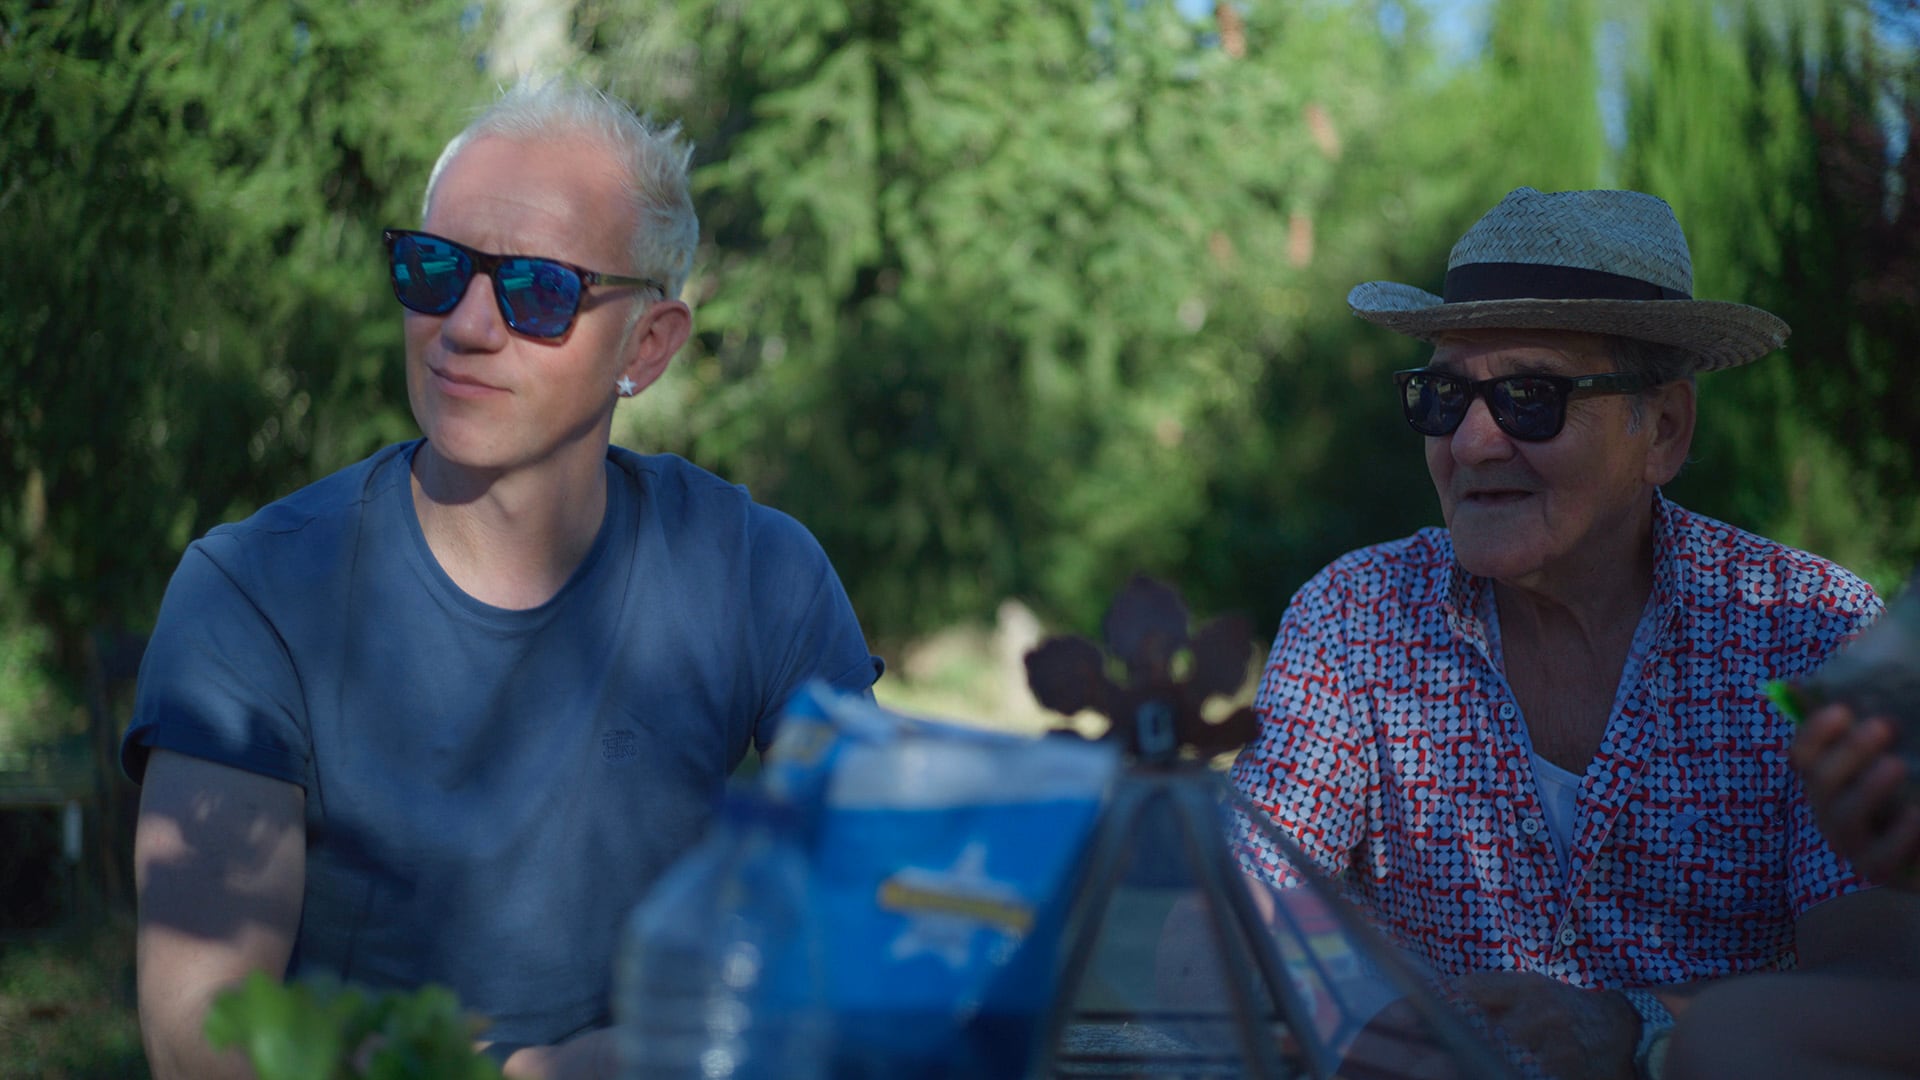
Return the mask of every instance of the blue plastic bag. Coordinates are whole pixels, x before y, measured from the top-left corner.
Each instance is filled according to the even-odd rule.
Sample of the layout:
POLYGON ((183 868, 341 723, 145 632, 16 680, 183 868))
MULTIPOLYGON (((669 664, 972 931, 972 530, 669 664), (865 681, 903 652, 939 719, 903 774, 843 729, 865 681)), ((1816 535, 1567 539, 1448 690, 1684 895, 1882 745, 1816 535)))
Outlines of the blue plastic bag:
POLYGON ((798 805, 806 819, 812 868, 826 935, 827 991, 838 1031, 835 1077, 917 1076, 1006 1078, 1020 1075, 1032 1058, 1056 986, 1059 946, 1083 854, 1120 762, 1112 747, 1067 737, 1029 738, 908 717, 815 684, 790 702, 761 775, 770 795, 798 805))

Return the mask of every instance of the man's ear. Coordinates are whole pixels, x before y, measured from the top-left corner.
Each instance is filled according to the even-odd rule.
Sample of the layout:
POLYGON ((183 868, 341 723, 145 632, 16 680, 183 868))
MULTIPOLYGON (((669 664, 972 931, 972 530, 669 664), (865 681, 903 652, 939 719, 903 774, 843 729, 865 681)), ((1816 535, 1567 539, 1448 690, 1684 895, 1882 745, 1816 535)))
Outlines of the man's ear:
POLYGON ((653 301, 629 332, 624 345, 626 363, 622 373, 635 384, 635 395, 649 386, 664 373, 673 357, 687 340, 691 332, 691 311, 683 301, 676 299, 653 301))
POLYGON ((1673 481, 1687 460, 1695 430, 1696 412, 1696 387, 1692 378, 1678 380, 1661 386, 1646 404, 1646 423, 1651 426, 1651 443, 1646 464, 1646 481, 1657 487, 1673 481))

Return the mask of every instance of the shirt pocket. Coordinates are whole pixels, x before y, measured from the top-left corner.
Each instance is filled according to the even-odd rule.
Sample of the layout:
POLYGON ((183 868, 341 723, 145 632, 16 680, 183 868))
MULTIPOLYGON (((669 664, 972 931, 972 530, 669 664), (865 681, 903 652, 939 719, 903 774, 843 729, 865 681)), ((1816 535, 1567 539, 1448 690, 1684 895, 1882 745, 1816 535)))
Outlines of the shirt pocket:
POLYGON ((1674 894, 1679 905, 1670 924, 1676 928, 1680 952, 1710 970, 1723 968, 1728 973, 1773 966, 1792 949, 1792 922, 1787 884, 1788 845, 1785 817, 1772 803, 1739 803, 1678 810, 1669 821, 1668 837, 1676 874, 1674 894))

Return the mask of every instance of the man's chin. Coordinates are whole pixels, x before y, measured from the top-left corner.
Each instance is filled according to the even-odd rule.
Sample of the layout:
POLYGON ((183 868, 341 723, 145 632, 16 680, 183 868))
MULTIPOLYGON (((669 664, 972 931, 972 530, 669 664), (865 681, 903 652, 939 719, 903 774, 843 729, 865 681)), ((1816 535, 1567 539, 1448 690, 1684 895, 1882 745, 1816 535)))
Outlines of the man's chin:
POLYGON ((1473 576, 1498 580, 1511 580, 1524 577, 1538 568, 1538 561, 1524 545, 1515 543, 1513 537, 1490 537, 1471 529, 1465 530, 1454 529, 1453 542, 1456 560, 1465 572, 1473 576))
POLYGON ((511 463, 504 448, 493 445, 488 440, 462 438, 459 432, 442 430, 426 433, 426 442, 421 452, 426 460, 437 467, 458 469, 464 472, 498 472, 508 467, 511 463))

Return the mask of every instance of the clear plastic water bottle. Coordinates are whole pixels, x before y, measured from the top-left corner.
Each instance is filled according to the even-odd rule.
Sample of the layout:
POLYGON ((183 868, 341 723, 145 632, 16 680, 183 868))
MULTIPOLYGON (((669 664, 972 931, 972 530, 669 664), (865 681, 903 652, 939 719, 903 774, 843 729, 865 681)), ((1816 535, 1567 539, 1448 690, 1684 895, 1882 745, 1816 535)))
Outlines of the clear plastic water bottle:
POLYGON ((825 1080, 832 1041, 830 1015, 825 1003, 821 932, 808 887, 808 866, 794 836, 787 809, 745 792, 729 793, 704 839, 666 871, 628 918, 615 970, 615 1018, 622 1079, 634 1080, 825 1080))

